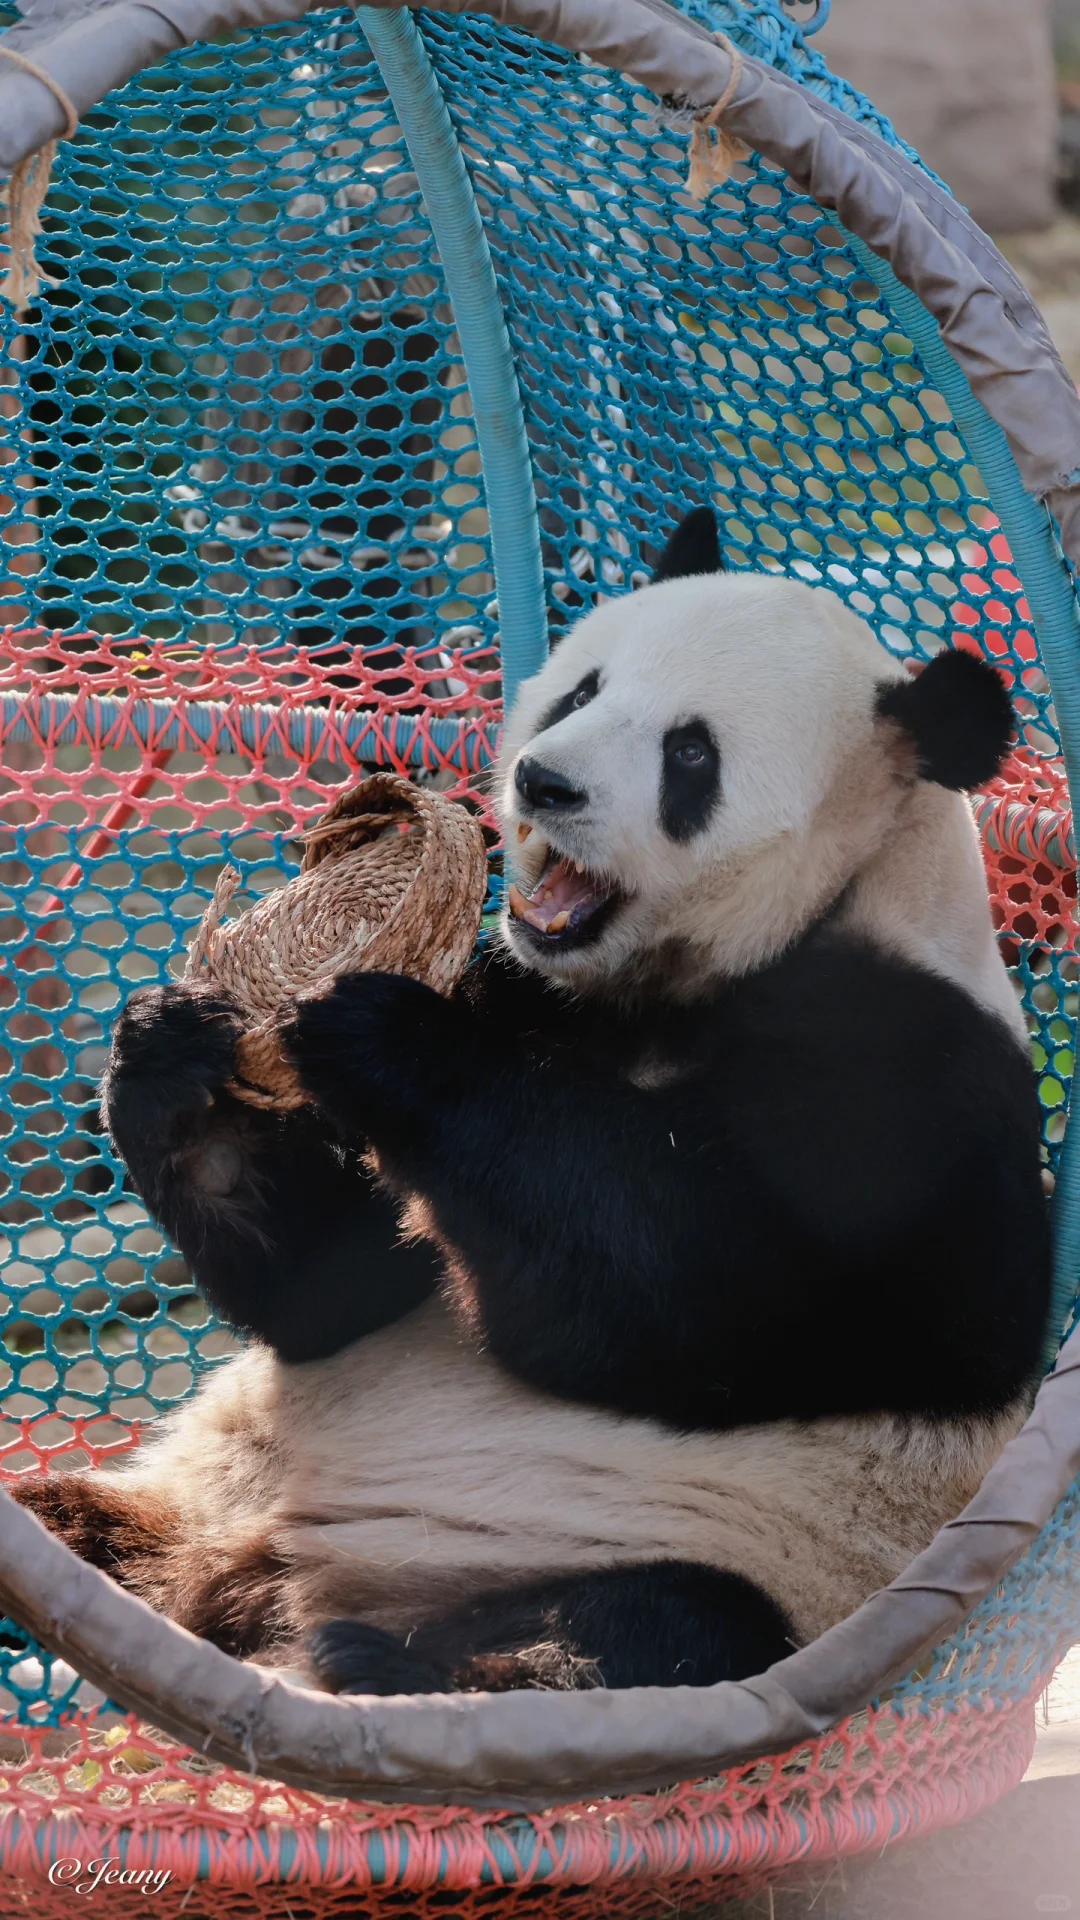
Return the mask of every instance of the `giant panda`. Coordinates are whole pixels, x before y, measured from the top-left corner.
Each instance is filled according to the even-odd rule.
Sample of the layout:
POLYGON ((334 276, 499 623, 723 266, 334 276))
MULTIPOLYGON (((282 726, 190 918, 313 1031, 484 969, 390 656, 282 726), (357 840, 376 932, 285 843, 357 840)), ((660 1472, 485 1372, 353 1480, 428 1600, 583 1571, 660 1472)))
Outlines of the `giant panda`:
POLYGON ((181 1247, 215 1310, 250 1338, 119 1472, 27 1479, 19 1496, 81 1553, 187 1626, 242 1656, 293 1668, 326 1689, 371 1693, 713 1682, 757 1672, 825 1629, 892 1577, 969 1498, 1026 1413, 1048 1307, 1048 1250, 1037 1107, 1022 1016, 996 946, 966 789, 995 773, 1010 741, 1011 710, 998 675, 965 652, 945 652, 911 678, 832 592, 777 576, 722 572, 712 511, 699 509, 673 534, 650 585, 591 610, 522 691, 505 728, 495 785, 512 880, 498 938, 448 1000, 399 976, 350 975, 298 1004, 286 1040, 312 1105, 284 1118, 239 1105, 228 1093, 236 1010, 207 988, 140 989, 120 1018, 103 1089, 105 1121, 149 1210, 181 1247))

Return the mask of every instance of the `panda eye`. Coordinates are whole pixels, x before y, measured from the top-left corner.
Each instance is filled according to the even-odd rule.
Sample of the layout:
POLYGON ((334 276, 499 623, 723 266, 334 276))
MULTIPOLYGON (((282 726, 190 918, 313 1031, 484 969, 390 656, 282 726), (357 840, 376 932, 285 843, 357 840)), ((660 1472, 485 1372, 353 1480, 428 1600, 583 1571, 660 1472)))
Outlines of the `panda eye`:
POLYGON ((559 724, 575 711, 583 708, 590 704, 599 691, 599 669, 595 668, 585 675, 574 688, 569 689, 556 700, 541 717, 537 725, 537 735, 559 724))
POLYGON ((720 796, 720 749, 705 718, 695 718, 679 726, 669 728, 664 735, 659 817, 664 830, 675 841, 688 841, 705 827, 720 796))

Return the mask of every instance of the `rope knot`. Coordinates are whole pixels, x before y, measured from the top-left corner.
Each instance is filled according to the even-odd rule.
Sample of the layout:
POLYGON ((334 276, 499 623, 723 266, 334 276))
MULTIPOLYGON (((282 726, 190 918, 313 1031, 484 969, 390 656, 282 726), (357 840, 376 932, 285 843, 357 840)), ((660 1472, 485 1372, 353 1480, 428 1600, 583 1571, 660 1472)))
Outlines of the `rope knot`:
POLYGON ((735 164, 748 157, 749 149, 722 124, 724 114, 736 96, 744 68, 743 54, 725 33, 718 32, 713 36, 729 55, 731 64, 728 81, 719 99, 696 115, 691 136, 687 188, 693 197, 703 202, 714 189, 727 181, 735 164))
MULTIPOLYGON (((21 314, 38 293, 43 283, 53 287, 57 282, 38 267, 34 242, 43 229, 40 216, 59 142, 53 138, 18 163, 12 171, 4 196, 8 211, 8 270, 0 286, 0 294, 21 314)), ((51 92, 67 118, 63 137, 70 139, 78 128, 78 114, 63 86, 36 62, 0 43, 0 55, 30 74, 51 92)))

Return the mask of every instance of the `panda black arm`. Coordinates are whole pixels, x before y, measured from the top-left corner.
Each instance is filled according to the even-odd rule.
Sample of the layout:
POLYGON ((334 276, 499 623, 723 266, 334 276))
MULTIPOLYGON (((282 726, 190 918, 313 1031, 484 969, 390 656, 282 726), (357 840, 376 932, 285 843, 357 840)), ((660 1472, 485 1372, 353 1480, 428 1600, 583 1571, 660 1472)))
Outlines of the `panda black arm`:
POLYGON ((308 1091, 344 1130, 369 1131, 387 1180, 428 1202, 442 1246, 463 1260, 489 1348, 513 1371, 550 1391, 642 1411, 671 1410, 660 1381, 682 1377, 687 1338, 679 1292, 714 1270, 716 1195, 702 1204, 702 1175, 692 1153, 671 1148, 677 1099, 640 1092, 609 1074, 582 1070, 571 1047, 564 1066, 522 1044, 513 1030, 404 978, 367 974, 339 978, 332 994, 301 1001, 288 1042, 308 1091))
POLYGON ((306 1085, 328 1114, 371 1137, 388 1178, 426 1201, 436 1236, 458 1262, 491 1350, 515 1373, 555 1392, 691 1424, 726 1425, 761 1419, 876 1410, 962 1412, 1000 1408, 1025 1387, 1036 1365, 1047 1300, 1046 1222, 1038 1172, 1038 1122, 1030 1069, 1015 1038, 950 982, 840 943, 828 950, 806 946, 702 1015, 700 1071, 647 1091, 571 1046, 534 1049, 411 982, 370 975, 339 980, 333 995, 301 1004, 291 1044, 306 1085))
POLYGON ((237 1330, 261 1337, 289 1362, 320 1358, 408 1312, 434 1288, 436 1257, 426 1245, 401 1245, 396 1210, 355 1151, 345 1150, 322 1118, 309 1110, 282 1115, 257 1111, 227 1094, 237 1022, 230 1004, 201 988, 142 989, 131 997, 118 1023, 102 1090, 104 1122, 146 1207, 186 1257, 200 1290, 217 1313, 237 1330))
POLYGON ((548 983, 541 975, 523 966, 493 942, 475 955, 454 995, 455 1003, 484 1023, 490 1031, 504 1038, 542 1032, 549 1040, 572 1035, 581 1026, 580 1006, 548 983))
POLYGON ((726 1098, 740 1152, 754 1171, 763 1209, 793 1224, 812 1256, 811 1273, 830 1266, 847 1301, 848 1349, 863 1348, 873 1379, 887 1387, 889 1406, 962 1411, 999 1407, 1031 1385, 1038 1372, 1050 1299, 1051 1243, 1040 1161, 1041 1115, 1029 1050, 1020 1033, 953 981, 842 933, 824 933, 754 980, 739 997, 738 1041, 728 1057, 726 1098))

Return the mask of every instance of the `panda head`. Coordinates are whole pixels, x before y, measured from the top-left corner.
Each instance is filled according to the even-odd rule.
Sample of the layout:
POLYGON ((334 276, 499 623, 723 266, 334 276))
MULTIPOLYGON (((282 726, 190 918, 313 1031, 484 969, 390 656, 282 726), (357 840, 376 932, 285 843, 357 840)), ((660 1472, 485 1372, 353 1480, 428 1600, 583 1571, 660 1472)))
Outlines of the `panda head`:
POLYGON ((676 989, 746 972, 771 960, 837 901, 901 821, 907 796, 928 781, 952 792, 980 784, 1000 768, 1012 731, 1012 711, 999 675, 969 654, 946 650, 914 679, 881 648, 866 625, 831 592, 776 575, 723 573, 714 514, 701 508, 677 528, 648 587, 597 607, 572 630, 539 673, 524 685, 506 725, 496 777, 511 882, 501 936, 519 961, 577 989, 670 982, 676 989))

